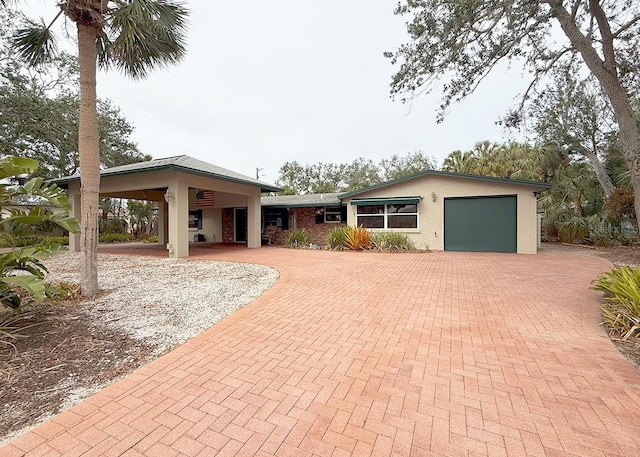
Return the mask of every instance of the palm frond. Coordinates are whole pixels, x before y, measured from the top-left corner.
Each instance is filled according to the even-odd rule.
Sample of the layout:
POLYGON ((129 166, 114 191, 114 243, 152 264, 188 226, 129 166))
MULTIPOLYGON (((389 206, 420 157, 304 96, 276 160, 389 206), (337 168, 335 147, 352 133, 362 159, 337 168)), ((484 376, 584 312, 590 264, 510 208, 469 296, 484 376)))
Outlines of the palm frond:
POLYGON ((48 27, 43 23, 29 22, 29 26, 16 31, 12 40, 12 47, 17 53, 21 57, 31 66, 38 66, 48 61, 57 53, 58 49, 55 37, 48 27))
POLYGON ((137 79, 145 78, 149 71, 154 68, 167 66, 178 62, 186 55, 186 42, 185 35, 187 27, 188 10, 180 3, 164 0, 133 0, 129 3, 112 11, 109 26, 111 34, 115 39, 111 42, 104 40, 98 44, 107 51, 100 61, 103 66, 114 66, 130 76, 137 79))

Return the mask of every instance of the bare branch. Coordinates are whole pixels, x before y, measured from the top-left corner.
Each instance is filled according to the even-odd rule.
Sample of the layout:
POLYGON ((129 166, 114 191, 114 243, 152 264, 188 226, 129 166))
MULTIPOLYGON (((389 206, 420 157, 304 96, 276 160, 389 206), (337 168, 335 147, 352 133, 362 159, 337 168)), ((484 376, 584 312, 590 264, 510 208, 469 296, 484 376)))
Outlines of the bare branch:
POLYGON ((614 39, 607 17, 600 4, 600 0, 589 0, 591 14, 595 17, 601 34, 605 68, 614 75, 617 75, 617 70, 615 58, 615 53, 613 41, 614 39))
POLYGON ((636 16, 631 20, 622 26, 614 33, 612 35, 614 39, 619 37, 620 35, 640 21, 640 14, 636 16))

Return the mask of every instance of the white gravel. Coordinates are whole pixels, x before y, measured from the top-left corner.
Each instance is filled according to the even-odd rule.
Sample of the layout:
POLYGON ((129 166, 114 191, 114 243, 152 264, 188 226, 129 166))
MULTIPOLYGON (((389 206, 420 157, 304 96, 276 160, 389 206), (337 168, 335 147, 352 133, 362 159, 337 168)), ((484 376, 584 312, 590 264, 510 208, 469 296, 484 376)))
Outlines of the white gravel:
MULTIPOLYGON (((101 293, 99 297, 83 302, 83 308, 95 318, 95 322, 117 327, 135 338, 156 346, 158 353, 166 352, 202 332, 243 306, 252 301, 274 285, 279 275, 276 269, 258 265, 242 263, 99 254, 98 261, 98 280, 101 293)), ((75 253, 65 253, 48 259, 45 263, 49 270, 46 281, 67 281, 79 283, 80 255, 75 253)))

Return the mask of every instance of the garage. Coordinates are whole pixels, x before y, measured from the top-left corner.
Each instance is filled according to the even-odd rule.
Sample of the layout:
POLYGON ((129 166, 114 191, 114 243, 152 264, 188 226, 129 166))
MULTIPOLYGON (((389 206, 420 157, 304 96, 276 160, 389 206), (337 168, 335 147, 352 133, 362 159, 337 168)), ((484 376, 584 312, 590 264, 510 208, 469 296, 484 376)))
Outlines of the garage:
POLYGON ((459 197, 444 199, 444 251, 506 252, 511 253, 517 252, 517 195, 502 195, 498 196, 459 197))

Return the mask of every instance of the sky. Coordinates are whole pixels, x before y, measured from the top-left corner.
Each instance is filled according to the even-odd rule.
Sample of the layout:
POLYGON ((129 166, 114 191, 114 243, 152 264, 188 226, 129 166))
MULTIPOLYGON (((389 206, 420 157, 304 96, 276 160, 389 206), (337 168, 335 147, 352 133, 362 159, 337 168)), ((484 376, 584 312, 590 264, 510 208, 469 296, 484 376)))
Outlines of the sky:
MULTIPOLYGON (((191 12, 187 43, 187 56, 178 66, 154 70, 146 80, 133 80, 114 71, 98 73, 98 97, 112 101, 135 128, 132 138, 142 153, 158 158, 185 154, 252 177, 259 171, 261 180, 275 184, 279 169, 287 160, 302 163, 347 163, 361 157, 378 162, 395 154, 401 155, 418 150, 437 159, 438 164, 453 150, 470 150, 477 141, 506 141, 505 132, 494 123, 514 104, 514 98, 526 88, 520 70, 497 67, 472 96, 451 107, 443 124, 436 124, 436 114, 441 98, 437 92, 416 97, 411 106, 390 99, 390 80, 396 69, 382 53, 392 51, 408 40, 404 23, 410 19, 394 16, 393 11, 398 0, 333 0, 317 1, 301 0, 245 1, 195 0, 184 2, 191 12)), ((31 0, 22 3, 20 9, 30 18, 43 17, 48 23, 56 14, 56 0, 31 0)), ((73 41, 68 41, 69 50, 73 51, 73 41)))

